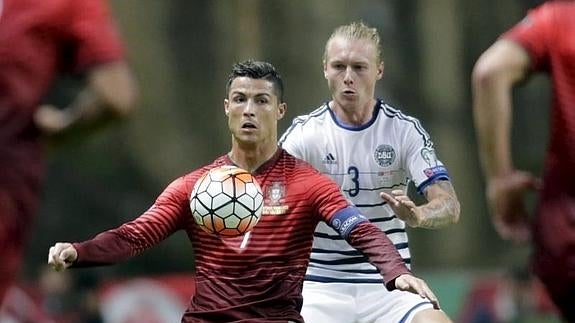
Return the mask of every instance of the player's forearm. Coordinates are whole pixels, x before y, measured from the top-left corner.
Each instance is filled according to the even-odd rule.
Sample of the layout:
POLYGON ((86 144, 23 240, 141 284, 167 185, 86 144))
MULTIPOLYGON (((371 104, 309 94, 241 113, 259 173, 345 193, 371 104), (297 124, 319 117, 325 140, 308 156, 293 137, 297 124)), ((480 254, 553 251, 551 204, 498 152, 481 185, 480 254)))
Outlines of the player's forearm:
POLYGON ((180 191, 181 187, 185 182, 183 178, 179 178, 172 183, 160 196, 154 205, 137 218, 118 227, 99 234, 93 239, 83 242, 73 244, 78 253, 78 259, 74 266, 91 266, 112 264, 123 261, 138 255, 158 244, 181 228, 183 223, 189 219, 183 209, 188 207, 188 202, 187 194, 180 191))
POLYGON ((134 109, 136 98, 136 86, 131 74, 126 64, 122 62, 116 62, 94 68, 87 76, 87 85, 77 96, 71 104, 62 111, 65 113, 65 126, 62 131, 63 135, 80 131, 91 130, 99 127, 113 120, 121 118, 129 114, 134 109))
POLYGON ((441 198, 443 199, 438 199, 421 207, 420 208, 424 215, 423 219, 418 227, 428 229, 439 229, 458 222, 460 211, 460 206, 458 200, 451 198, 441 198))
POLYGON ((495 81, 484 81, 485 85, 478 82, 474 83, 474 118, 482 170, 487 177, 495 176, 509 172, 512 168, 512 161, 510 145, 511 121, 511 91, 508 85, 500 84, 495 81))
POLYGON ((132 74, 128 66, 125 62, 120 61, 104 65, 97 68, 90 72, 89 79, 89 88, 97 99, 96 103, 102 110, 119 117, 125 116, 132 112, 135 106, 137 98, 137 87, 132 74))
POLYGON ((136 252, 131 243, 116 232, 116 230, 111 230, 99 234, 93 239, 73 244, 78 254, 78 257, 71 267, 84 267, 101 266, 114 264, 128 259, 136 254, 136 252))
POLYGON ((395 279, 401 275, 410 273, 399 253, 391 241, 384 233, 371 223, 367 222, 363 222, 355 226, 347 238, 348 243, 358 250, 360 250, 381 273, 388 289, 392 290, 396 288, 394 284, 395 279))
POLYGON ((418 227, 429 229, 439 229, 458 222, 460 214, 460 204, 453 187, 449 181, 440 180, 430 186, 425 193, 429 202, 417 208, 419 208, 423 215, 418 227))

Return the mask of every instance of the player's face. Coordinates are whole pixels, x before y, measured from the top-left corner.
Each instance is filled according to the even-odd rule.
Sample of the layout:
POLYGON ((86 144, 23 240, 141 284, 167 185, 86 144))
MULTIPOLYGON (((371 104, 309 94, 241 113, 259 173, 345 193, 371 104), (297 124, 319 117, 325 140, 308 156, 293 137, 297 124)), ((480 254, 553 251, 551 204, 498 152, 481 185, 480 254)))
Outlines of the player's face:
POLYGON ((328 82, 329 87, 335 104, 344 109, 348 110, 361 108, 371 103, 374 97, 375 87, 376 82, 383 76, 383 63, 378 60, 376 47, 371 41, 363 39, 348 39, 344 37, 335 37, 329 43, 326 50, 326 60, 324 64, 324 76, 328 82))
POLYGON ((261 79, 254 79, 247 77, 238 77, 233 80, 231 84, 227 99, 224 100, 225 111, 228 118, 228 125, 234 139, 243 144, 264 144, 268 143, 277 144, 277 121, 283 117, 286 107, 286 103, 280 103, 278 98, 274 90, 273 83, 269 81, 261 79))

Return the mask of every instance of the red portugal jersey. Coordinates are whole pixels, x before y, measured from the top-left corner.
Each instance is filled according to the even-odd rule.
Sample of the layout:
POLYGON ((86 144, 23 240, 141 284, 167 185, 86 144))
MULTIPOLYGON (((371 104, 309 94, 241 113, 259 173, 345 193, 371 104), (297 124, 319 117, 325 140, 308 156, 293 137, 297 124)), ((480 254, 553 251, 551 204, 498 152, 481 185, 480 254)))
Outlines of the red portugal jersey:
MULTIPOLYGON (((129 258, 158 243, 178 230, 185 230, 191 242, 195 258, 196 291, 183 318, 183 322, 262 322, 283 321, 304 322, 299 313, 302 302, 301 289, 311 250, 314 229, 319 221, 336 223, 335 219, 349 219, 359 215, 356 208, 349 205, 336 184, 304 162, 280 150, 253 174, 264 191, 264 209, 261 219, 248 236, 222 237, 206 233, 195 222, 190 212, 189 198, 195 183, 202 174, 214 167, 234 164, 227 156, 222 156, 209 165, 192 172, 176 180, 167 187, 151 208, 138 218, 115 229, 100 234, 91 240, 75 244, 79 257, 74 266, 110 264, 129 258), (347 212, 351 217, 340 217, 347 212)), ((390 240, 379 230, 368 222, 359 222, 347 237, 350 244, 359 249, 384 273, 387 282, 408 271, 390 240)))
POLYGON ((525 48, 531 57, 533 70, 547 72, 552 79, 553 89, 553 107, 551 117, 551 140, 547 158, 548 168, 558 172, 571 187, 575 177, 575 36, 575 1, 553 1, 545 4, 530 12, 524 20, 504 35, 503 37, 517 42, 525 48))
POLYGON ((82 72, 94 65, 119 60, 123 54, 115 26, 110 19, 105 0, 0 0, 1 7, 0 14, 0 177, 3 169, 10 168, 10 172, 19 171, 36 174, 41 163, 40 148, 37 141, 39 135, 32 122, 33 114, 41 100, 45 96, 57 74, 63 71, 82 72))
POLYGON ((553 1, 544 4, 529 13, 524 20, 508 32, 502 37, 515 41, 525 48, 530 55, 533 69, 551 75, 553 96, 551 116, 551 135, 545 163, 544 186, 541 197, 537 219, 534 224, 535 240, 537 246, 538 257, 542 263, 554 263, 560 273, 572 272, 575 278, 575 211, 575 1, 553 1), (552 258, 552 262, 546 261, 547 257, 552 258))

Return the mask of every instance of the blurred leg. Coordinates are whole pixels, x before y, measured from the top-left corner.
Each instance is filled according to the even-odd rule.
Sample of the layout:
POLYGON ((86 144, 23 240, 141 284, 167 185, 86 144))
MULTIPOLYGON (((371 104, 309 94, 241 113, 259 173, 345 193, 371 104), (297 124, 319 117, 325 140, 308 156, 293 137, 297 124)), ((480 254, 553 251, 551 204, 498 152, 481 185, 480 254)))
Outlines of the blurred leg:
POLYGON ((36 211, 37 199, 32 190, 26 189, 25 185, 21 185, 14 187, 0 187, 0 253, 1 257, 0 262, 0 304, 9 288, 13 285, 19 274, 21 269, 26 243, 31 225, 33 215, 36 211))

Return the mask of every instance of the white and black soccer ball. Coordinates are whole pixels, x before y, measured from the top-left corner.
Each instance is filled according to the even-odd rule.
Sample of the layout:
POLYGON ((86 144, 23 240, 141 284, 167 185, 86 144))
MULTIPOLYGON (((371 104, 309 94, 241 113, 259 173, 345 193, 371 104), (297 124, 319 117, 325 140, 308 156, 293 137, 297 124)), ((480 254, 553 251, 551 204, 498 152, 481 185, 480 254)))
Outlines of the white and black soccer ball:
POLYGON ((242 235, 252 230, 259 220, 263 209, 263 194, 260 186, 252 175, 247 171, 241 168, 233 166, 221 166, 210 170, 200 177, 195 184, 190 197, 190 205, 193 217, 196 223, 206 232, 225 236, 237 236, 242 235))

